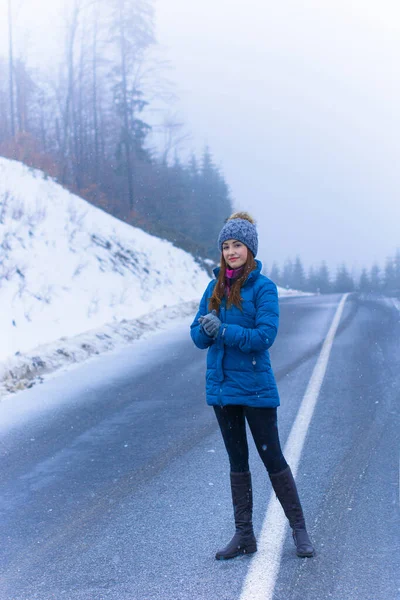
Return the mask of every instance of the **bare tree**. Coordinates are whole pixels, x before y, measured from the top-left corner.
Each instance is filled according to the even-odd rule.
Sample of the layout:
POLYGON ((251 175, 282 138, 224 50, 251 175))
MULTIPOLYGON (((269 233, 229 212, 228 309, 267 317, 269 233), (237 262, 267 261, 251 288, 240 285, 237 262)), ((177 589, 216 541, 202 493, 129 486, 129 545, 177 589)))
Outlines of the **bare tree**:
POLYGON ((98 60, 97 54, 98 36, 98 0, 94 0, 92 6, 93 12, 92 35, 92 110, 93 118, 94 140, 94 175, 96 183, 99 183, 100 158, 99 135, 98 109, 97 96, 97 92, 98 78, 97 74, 98 60))
POLYGON ((9 43, 9 93, 10 115, 10 125, 11 133, 12 137, 15 137, 15 120, 14 97, 14 80, 13 82, 14 74, 13 51, 13 30, 12 17, 11 0, 8 0, 8 21, 9 43))
POLYGON ((18 128, 19 133, 23 133, 28 131, 28 116, 29 110, 32 105, 31 99, 35 91, 36 87, 31 75, 28 71, 25 61, 19 57, 14 66, 15 74, 16 107, 18 128))
POLYGON ((80 9, 80 0, 74 0, 74 3, 68 26, 66 45, 67 71, 67 88, 65 100, 65 104, 63 114, 63 126, 60 157, 61 163, 63 164, 62 175, 62 180, 65 184, 67 180, 67 173, 68 163, 66 159, 67 155, 67 149, 70 142, 70 124, 74 114, 75 99, 74 92, 74 79, 75 75, 74 70, 74 49, 75 41, 78 25, 78 21, 80 9))
POLYGON ((172 151, 176 154, 181 146, 189 140, 191 136, 184 128, 185 126, 183 122, 179 120, 178 114, 167 114, 163 120, 162 129, 164 140, 162 154, 162 164, 166 166, 169 161, 170 155, 172 151))

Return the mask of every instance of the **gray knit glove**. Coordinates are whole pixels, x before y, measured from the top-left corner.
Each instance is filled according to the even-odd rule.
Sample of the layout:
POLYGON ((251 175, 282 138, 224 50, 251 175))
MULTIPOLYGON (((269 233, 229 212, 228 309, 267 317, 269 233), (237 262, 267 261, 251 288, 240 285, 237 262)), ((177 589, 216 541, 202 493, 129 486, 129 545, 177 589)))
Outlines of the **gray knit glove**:
POLYGON ((198 319, 200 331, 203 333, 205 333, 204 327, 203 326, 203 322, 204 316, 200 316, 198 319))
POLYGON ((200 317, 199 320, 202 328, 208 336, 215 339, 218 335, 221 324, 220 318, 216 317, 217 313, 215 309, 210 313, 209 313, 203 317, 200 317))

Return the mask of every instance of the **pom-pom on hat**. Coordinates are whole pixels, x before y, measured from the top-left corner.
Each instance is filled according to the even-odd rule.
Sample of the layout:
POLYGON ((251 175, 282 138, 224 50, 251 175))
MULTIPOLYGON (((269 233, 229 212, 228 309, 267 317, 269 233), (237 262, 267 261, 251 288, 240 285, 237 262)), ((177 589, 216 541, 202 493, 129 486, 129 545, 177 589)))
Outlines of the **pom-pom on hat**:
POLYGON ((258 236, 254 219, 246 212, 237 212, 230 216, 220 232, 218 239, 218 248, 222 253, 222 246, 224 242, 230 239, 234 239, 243 243, 248 247, 255 257, 258 250, 258 236))

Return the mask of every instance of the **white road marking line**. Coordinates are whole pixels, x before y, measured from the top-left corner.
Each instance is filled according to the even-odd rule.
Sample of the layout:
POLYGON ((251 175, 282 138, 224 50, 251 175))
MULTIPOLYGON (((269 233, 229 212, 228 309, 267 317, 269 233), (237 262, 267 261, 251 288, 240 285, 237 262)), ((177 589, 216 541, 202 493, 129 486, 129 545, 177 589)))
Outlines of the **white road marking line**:
MULTIPOLYGON (((392 298, 392 301, 395 308, 400 312, 400 302, 398 299, 394 298, 392 298)), ((399 505, 400 503, 400 457, 399 460, 399 483, 398 487, 399 501, 399 505)))
MULTIPOLYGON (((392 298, 393 304, 398 311, 400 312, 400 302, 398 299, 394 298, 392 298)), ((399 459, 399 505, 400 503, 400 457, 399 459)))
MULTIPOLYGON (((279 570, 284 539, 287 527, 287 520, 277 499, 273 495, 269 503, 259 539, 257 553, 253 558, 241 592, 240 600, 272 600, 275 585, 279 570)), ((295 477, 297 472, 301 454, 326 371, 334 339, 348 294, 344 294, 341 299, 317 361, 284 449, 284 455, 295 477)))

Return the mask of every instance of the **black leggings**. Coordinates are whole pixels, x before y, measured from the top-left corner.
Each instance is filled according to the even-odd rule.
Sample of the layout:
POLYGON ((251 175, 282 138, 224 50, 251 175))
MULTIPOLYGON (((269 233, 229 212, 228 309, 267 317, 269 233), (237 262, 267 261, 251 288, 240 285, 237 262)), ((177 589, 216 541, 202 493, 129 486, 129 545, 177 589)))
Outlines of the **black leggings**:
POLYGON ((244 472, 249 471, 249 456, 246 432, 246 419, 249 425, 257 450, 269 474, 274 474, 282 471, 288 466, 282 452, 279 439, 276 408, 258 408, 234 405, 228 405, 223 407, 213 406, 218 421, 229 458, 231 472, 244 472))

